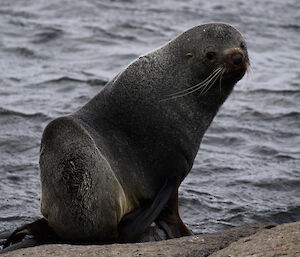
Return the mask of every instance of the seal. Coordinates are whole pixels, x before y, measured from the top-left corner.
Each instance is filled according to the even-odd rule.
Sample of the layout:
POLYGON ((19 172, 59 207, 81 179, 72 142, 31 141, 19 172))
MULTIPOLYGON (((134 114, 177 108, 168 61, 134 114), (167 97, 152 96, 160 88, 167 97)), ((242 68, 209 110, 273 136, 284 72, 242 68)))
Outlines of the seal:
POLYGON ((178 214, 178 188, 191 169, 202 139, 207 129, 221 106, 232 91, 235 85, 244 75, 249 65, 249 61, 245 41, 240 33, 230 25, 219 23, 209 23, 191 28, 160 48, 135 60, 104 87, 102 91, 76 112, 53 120, 45 129, 42 137, 40 153, 41 209, 44 219, 18 229, 6 242, 6 247, 28 234, 44 239, 48 233, 52 239, 56 236, 63 241, 74 242, 135 242, 154 221, 171 238, 190 235, 191 231, 185 225, 178 214))

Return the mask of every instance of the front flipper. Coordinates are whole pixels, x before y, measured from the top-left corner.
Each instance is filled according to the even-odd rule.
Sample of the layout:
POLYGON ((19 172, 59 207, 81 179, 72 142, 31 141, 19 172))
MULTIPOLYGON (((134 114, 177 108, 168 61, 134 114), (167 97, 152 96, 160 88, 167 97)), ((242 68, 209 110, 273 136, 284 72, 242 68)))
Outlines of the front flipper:
POLYGON ((178 208, 178 186, 172 193, 172 194, 168 202, 160 214, 155 221, 158 227, 159 227, 164 230, 166 234, 167 234, 169 239, 174 238, 185 236, 193 235, 193 234, 186 226, 181 219, 179 215, 178 208))
POLYGON ((166 204, 169 200, 172 194, 178 183, 176 178, 174 177, 172 178, 168 178, 163 186, 155 198, 151 205, 144 207, 142 207, 124 216, 120 222, 118 226, 118 231, 119 235, 118 240, 120 242, 135 242, 138 238, 151 224, 159 215, 166 204))
POLYGON ((2 245, 5 252, 8 251, 17 249, 22 248, 30 247, 46 243, 51 243, 60 241, 58 237, 52 229, 48 225, 48 221, 43 218, 28 224, 26 224, 18 228, 12 233, 4 233, 0 235, 0 239, 7 239, 0 243, 2 245), (31 238, 24 241, 23 240, 26 236, 30 236, 31 238))

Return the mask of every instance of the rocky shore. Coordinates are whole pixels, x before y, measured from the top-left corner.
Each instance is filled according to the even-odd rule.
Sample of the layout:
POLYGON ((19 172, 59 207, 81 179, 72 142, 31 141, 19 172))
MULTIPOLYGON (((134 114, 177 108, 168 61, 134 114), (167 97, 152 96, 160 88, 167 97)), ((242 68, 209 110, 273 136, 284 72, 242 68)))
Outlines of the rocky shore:
POLYGON ((242 257, 246 256, 265 257, 283 256, 288 257, 300 257, 300 222, 296 222, 272 227, 257 225, 247 225, 230 229, 214 234, 206 234, 156 242, 129 244, 95 245, 78 245, 56 244, 39 246, 23 249, 1 254, 1 257, 12 257, 10 256, 20 257, 28 256, 33 257, 76 256, 122 256, 126 257, 133 256, 193 256, 202 257, 206 256, 217 257, 242 257))

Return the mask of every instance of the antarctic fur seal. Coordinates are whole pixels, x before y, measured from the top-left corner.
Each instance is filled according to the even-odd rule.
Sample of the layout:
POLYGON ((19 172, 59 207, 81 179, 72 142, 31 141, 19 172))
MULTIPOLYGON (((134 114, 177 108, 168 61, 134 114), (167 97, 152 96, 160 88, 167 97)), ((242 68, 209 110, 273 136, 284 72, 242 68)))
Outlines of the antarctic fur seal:
POLYGON ((178 187, 191 169, 202 139, 206 131, 220 107, 229 95, 237 81, 243 77, 249 64, 246 44, 241 34, 229 24, 211 23, 191 28, 160 48, 135 60, 104 87, 102 91, 79 110, 69 115, 55 119, 45 129, 42 137, 40 153, 41 209, 44 218, 17 230, 6 240, 5 247, 20 240, 27 234, 31 234, 42 242, 49 241, 56 237, 63 241, 74 242, 134 242, 153 221, 168 234, 169 239, 192 234, 180 218, 178 212, 178 187))

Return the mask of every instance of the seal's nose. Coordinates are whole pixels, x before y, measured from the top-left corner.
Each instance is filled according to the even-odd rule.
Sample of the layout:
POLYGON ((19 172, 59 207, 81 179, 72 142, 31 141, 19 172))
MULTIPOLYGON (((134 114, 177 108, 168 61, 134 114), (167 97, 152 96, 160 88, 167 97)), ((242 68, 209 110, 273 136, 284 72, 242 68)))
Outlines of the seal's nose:
POLYGON ((238 65, 242 63, 243 57, 241 54, 237 53, 238 54, 234 54, 232 57, 232 60, 235 65, 238 65))

